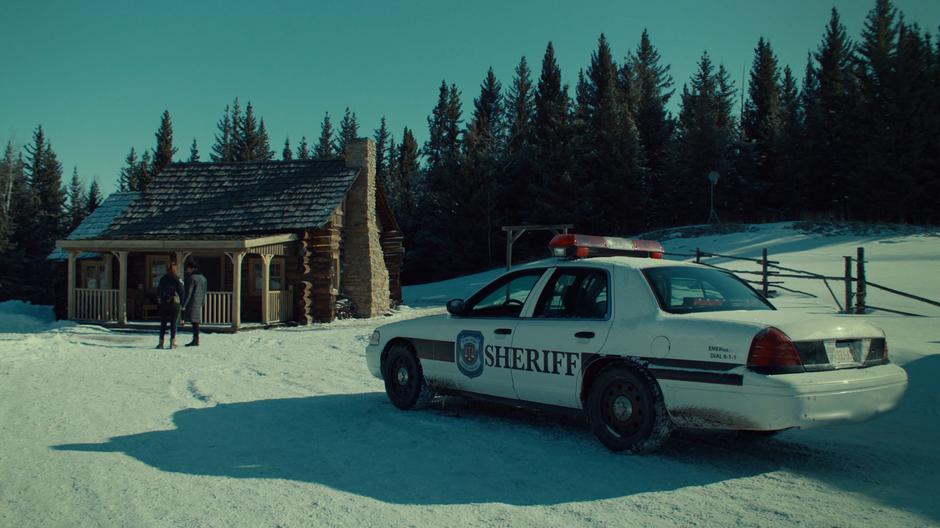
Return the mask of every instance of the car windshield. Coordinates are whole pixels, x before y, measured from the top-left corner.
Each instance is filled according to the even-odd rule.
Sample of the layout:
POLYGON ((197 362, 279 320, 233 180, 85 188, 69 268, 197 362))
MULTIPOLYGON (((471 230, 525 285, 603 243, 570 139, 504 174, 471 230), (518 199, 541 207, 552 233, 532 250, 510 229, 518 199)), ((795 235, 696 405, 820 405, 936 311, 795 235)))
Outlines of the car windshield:
POLYGON ((730 273, 713 269, 683 266, 647 268, 643 272, 653 289, 663 310, 673 313, 692 313, 716 311, 747 310, 774 310, 774 307, 746 283, 730 273))

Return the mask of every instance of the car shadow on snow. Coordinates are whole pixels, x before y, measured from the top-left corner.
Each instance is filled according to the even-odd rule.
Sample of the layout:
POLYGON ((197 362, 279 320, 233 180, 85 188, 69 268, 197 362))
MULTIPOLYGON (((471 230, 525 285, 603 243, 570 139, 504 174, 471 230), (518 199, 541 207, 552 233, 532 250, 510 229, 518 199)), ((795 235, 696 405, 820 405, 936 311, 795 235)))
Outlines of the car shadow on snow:
MULTIPOLYGON (((449 398, 423 411, 400 412, 389 404, 381 392, 253 401, 178 411, 173 417, 176 428, 115 437, 106 442, 54 446, 57 451, 122 452, 164 472, 243 478, 284 479, 313 483, 391 503, 408 504, 456 504, 497 502, 515 505, 542 505, 622 497, 640 493, 674 490, 763 474, 791 466, 796 458, 802 468, 824 475, 845 472, 846 461, 827 452, 784 440, 770 440, 757 445, 730 435, 681 434, 658 453, 645 456, 615 456, 598 443, 582 420, 477 404, 449 398)), ((856 470, 844 479, 855 479, 856 470)))
POLYGON ((643 457, 614 456, 598 443, 588 429, 579 423, 534 415, 520 420, 515 410, 503 414, 490 408, 457 404, 420 411, 402 412, 391 406, 382 392, 253 401, 178 411, 172 416, 176 428, 115 437, 106 442, 54 446, 57 451, 122 452, 158 469, 177 473, 245 478, 286 479, 317 484, 391 503, 412 504, 457 504, 498 502, 517 505, 539 505, 610 498, 700 485, 752 475, 768 467, 705 471, 695 469, 696 463, 659 455, 643 457))

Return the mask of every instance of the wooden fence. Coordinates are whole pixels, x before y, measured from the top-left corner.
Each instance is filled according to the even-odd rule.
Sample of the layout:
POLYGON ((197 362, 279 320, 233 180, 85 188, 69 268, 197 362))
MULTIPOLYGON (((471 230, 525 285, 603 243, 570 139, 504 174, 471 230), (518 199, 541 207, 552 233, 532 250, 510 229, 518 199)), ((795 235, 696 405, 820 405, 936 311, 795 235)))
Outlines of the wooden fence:
POLYGON ((74 288, 74 301, 75 305, 74 318, 81 321, 117 321, 119 308, 119 290, 115 289, 102 289, 74 288))
POLYGON ((292 296, 292 289, 277 291, 269 291, 267 322, 272 323, 281 322, 290 320, 290 310, 293 304, 292 296))
POLYGON ((206 298, 201 310, 202 320, 202 324, 228 324, 232 323, 233 292, 207 292, 206 298))
POLYGON ((923 316, 918 314, 882 307, 873 306, 867 303, 867 292, 870 287, 940 308, 939 302, 872 282, 867 278, 865 250, 858 246, 855 257, 844 256, 844 272, 842 276, 828 276, 804 270, 780 266, 779 261, 768 260, 768 250, 764 248, 760 259, 713 253, 696 248, 695 254, 667 252, 663 255, 693 258, 696 263, 740 275, 758 276, 759 280, 742 279, 759 287, 759 291, 766 299, 775 296, 777 292, 771 287, 812 297, 818 296, 807 292, 785 287, 781 281, 772 279, 792 278, 792 279, 822 280, 840 312, 848 314, 864 314, 871 310, 882 311, 909 316, 923 316), (712 257, 732 260, 753 262, 760 267, 760 271, 734 270, 701 261, 712 257), (843 301, 839 300, 829 282, 843 283, 844 292, 843 301))

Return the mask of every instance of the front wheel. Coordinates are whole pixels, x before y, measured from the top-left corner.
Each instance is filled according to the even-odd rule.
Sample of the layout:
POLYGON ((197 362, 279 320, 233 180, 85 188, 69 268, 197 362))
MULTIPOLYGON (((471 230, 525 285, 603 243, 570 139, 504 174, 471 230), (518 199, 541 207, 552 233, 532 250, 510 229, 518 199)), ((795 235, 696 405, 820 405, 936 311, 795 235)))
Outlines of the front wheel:
POLYGON ((586 411, 595 435, 609 449, 616 452, 648 453, 656 450, 665 442, 671 431, 671 423, 663 399, 661 389, 649 373, 639 368, 616 366, 604 370, 591 386, 586 405, 586 411))
POLYGON ((419 404, 425 404, 433 398, 434 393, 426 384, 420 362, 412 351, 404 345, 394 345, 388 352, 383 368, 383 375, 386 392, 390 401, 398 408, 404 410, 410 409, 419 404))

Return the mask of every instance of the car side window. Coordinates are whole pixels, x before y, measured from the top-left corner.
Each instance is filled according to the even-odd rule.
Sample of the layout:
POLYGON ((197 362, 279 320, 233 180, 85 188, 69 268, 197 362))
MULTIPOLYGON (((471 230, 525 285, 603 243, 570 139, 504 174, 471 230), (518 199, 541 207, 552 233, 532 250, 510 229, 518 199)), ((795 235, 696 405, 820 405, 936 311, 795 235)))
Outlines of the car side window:
POLYGON ((539 318, 557 318, 602 319, 606 318, 609 310, 608 295, 608 282, 607 273, 602 270, 578 268, 563 268, 556 271, 552 278, 545 287, 534 312, 533 316, 539 318))
POLYGON ((467 301, 467 316, 474 317, 518 317, 529 295, 543 273, 545 269, 535 269, 516 273, 502 277, 476 294, 467 301))

